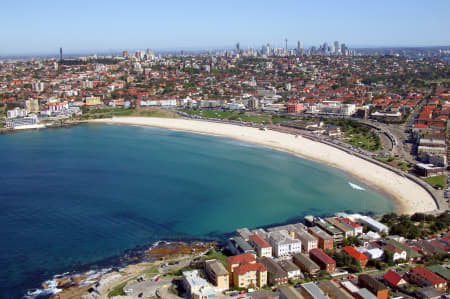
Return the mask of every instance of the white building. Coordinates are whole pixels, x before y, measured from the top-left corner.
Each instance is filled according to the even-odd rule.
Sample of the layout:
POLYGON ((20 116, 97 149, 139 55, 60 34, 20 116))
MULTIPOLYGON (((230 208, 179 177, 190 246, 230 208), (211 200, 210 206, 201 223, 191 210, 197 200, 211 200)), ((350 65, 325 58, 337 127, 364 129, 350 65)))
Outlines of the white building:
POLYGON ((191 271, 183 271, 183 281, 187 294, 193 299, 205 299, 212 298, 216 297, 217 290, 207 281, 199 276, 198 270, 191 271))
POLYGON ((7 111, 7 118, 10 119, 19 117, 23 117, 27 116, 27 111, 28 110, 17 107, 15 108, 7 111))
POLYGON ((275 231, 268 233, 268 239, 273 248, 273 252, 274 256, 279 257, 290 255, 296 253, 301 253, 301 248, 302 250, 301 244, 302 244, 300 240, 292 238, 289 234, 287 230, 281 230, 279 231, 275 231))

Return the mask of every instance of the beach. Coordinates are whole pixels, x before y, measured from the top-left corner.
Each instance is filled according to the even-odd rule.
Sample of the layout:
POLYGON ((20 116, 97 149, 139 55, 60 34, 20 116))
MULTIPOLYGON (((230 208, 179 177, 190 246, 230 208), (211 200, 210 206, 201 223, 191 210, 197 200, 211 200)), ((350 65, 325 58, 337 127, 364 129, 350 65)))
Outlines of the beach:
POLYGON ((437 209, 436 203, 430 194, 418 184, 387 169, 331 146, 299 136, 295 138, 293 135, 269 130, 264 131, 256 128, 197 120, 147 117, 116 117, 114 118, 89 120, 93 123, 105 123, 156 127, 160 128, 221 136, 261 145, 289 152, 296 155, 336 167, 367 183, 392 197, 400 214, 412 214, 416 212, 429 212, 437 209))

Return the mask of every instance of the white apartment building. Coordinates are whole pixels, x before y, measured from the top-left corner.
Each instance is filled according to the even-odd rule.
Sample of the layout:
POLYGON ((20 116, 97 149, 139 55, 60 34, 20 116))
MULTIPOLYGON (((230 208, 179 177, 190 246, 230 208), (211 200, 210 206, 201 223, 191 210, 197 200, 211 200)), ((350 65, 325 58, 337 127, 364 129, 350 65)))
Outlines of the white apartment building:
POLYGON ((17 107, 15 108, 7 111, 7 118, 10 119, 19 117, 23 117, 27 116, 27 111, 28 110, 17 107))
POLYGON ((279 230, 281 231, 276 231, 268 233, 268 239, 273 248, 273 252, 274 256, 278 257, 282 257, 296 253, 300 253, 302 249, 302 243, 300 240, 292 238, 289 234, 287 230, 279 230))

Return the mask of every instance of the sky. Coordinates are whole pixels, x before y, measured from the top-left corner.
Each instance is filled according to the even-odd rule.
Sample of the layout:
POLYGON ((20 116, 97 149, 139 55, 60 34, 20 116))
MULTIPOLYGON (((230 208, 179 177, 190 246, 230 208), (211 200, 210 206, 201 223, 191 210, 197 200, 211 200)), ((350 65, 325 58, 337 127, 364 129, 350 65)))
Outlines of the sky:
POLYGON ((26 0, 2 1, 0 12, 0 55, 47 54, 58 54, 61 46, 65 53, 90 53, 150 48, 156 50, 182 50, 232 48, 238 41, 243 49, 249 46, 260 48, 264 44, 269 43, 274 46, 283 46, 286 37, 289 47, 295 47, 298 40, 307 47, 337 40, 353 47, 434 46, 450 46, 450 0, 387 0, 358 1, 350 0, 269 0, 229 0, 225 1, 205 0, 165 0, 161 1, 147 0, 80 0, 74 1, 26 0))

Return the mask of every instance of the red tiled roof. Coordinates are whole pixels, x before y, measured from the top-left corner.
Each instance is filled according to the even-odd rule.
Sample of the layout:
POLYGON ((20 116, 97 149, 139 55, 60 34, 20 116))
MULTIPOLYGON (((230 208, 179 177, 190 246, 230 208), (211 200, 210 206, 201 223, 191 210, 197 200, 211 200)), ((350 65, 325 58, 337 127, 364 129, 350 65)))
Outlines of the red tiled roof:
POLYGON ((249 238, 250 239, 259 247, 262 248, 267 248, 272 246, 265 240, 260 236, 256 234, 252 234, 254 235, 250 235, 249 238))
POLYGON ((234 256, 231 256, 227 258, 227 264, 246 264, 251 262, 256 261, 256 259, 252 254, 248 253, 247 254, 243 254, 234 256))
POLYGON ((342 248, 342 250, 343 250, 350 255, 356 259, 361 260, 365 260, 369 258, 364 254, 354 248, 355 247, 350 246, 347 246, 342 248))
POLYGON ((432 272, 424 267, 414 267, 409 270, 419 275, 432 284, 435 285, 447 282, 444 279, 437 275, 432 272))
POLYGON ((311 250, 310 251, 310 255, 313 255, 320 260, 325 264, 336 264, 336 261, 329 256, 320 249, 319 248, 315 248, 311 250))
POLYGON ((402 280, 402 277, 398 275, 398 274, 391 270, 390 270, 386 272, 383 277, 386 281, 395 286, 402 280))
POLYGON ((234 273, 238 274, 236 275, 240 275, 253 271, 267 271, 267 269, 263 264, 259 263, 255 263, 251 264, 247 264, 240 266, 239 266, 234 269, 234 273))

